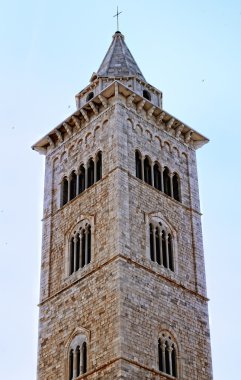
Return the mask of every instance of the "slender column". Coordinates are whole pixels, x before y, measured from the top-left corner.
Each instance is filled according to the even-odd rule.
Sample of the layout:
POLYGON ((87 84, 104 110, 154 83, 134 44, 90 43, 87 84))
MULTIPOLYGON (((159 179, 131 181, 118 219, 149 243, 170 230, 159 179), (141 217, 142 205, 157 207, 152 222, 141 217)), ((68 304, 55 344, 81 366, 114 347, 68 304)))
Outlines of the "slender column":
POLYGON ((166 252, 166 257, 167 267, 169 270, 169 254, 168 239, 168 234, 166 230, 165 238, 166 252))
POLYGON ((151 165, 151 185, 154 186, 154 166, 152 162, 151 165))
POLYGON ((85 233, 85 265, 89 264, 88 263, 88 238, 89 230, 90 229, 86 228, 85 233))
POLYGON ((153 233, 153 244, 154 262, 158 261, 156 259, 156 227, 157 226, 153 225, 154 230, 153 233))
POLYGON ((83 234, 83 230, 82 228, 80 235, 80 254, 79 252, 80 256, 80 268, 84 267, 83 266, 83 259, 82 244, 83 234))
POLYGON ((88 163, 86 164, 85 177, 85 189, 89 188, 88 187, 88 163))
POLYGON ((166 346, 165 342, 161 344, 162 352, 162 358, 163 368, 163 372, 166 373, 166 365, 165 354, 165 350, 166 346))
POLYGON ((172 356, 171 358, 172 350, 173 350, 171 346, 169 346, 168 349, 168 357, 169 363, 170 373, 171 377, 173 375, 172 370, 172 356))
POLYGON ((162 164, 160 169, 161 171, 161 191, 164 192, 164 187, 163 172, 163 167, 162 164))
POLYGON ((77 351, 76 348, 74 352, 73 365, 73 378, 74 380, 77 376, 77 351))
POLYGON ((79 181, 80 177, 79 179, 80 173, 80 171, 79 168, 76 172, 77 177, 76 184, 76 196, 79 195, 79 181))
POLYGON ((160 229, 160 263, 162 267, 163 265, 163 258, 162 243, 162 229, 160 229))
POLYGON ((96 183, 97 173, 97 160, 95 156, 94 161, 94 183, 96 183))
POLYGON ((76 260, 77 246, 77 238, 75 234, 74 241, 74 271, 76 271, 76 260))
POLYGON ((171 194, 172 199, 173 197, 173 173, 169 173, 170 178, 170 182, 171 194))
POLYGON ((73 274, 71 272, 71 261, 72 257, 71 259, 72 254, 71 247, 72 249, 71 245, 72 247, 72 239, 70 239, 69 244, 69 248, 68 253, 69 251, 68 259, 69 257, 68 267, 69 275, 73 274))
POLYGON ((83 361, 83 344, 81 348, 80 346, 80 374, 83 374, 83 368, 84 370, 83 366, 84 368, 83 361))
POLYGON ((141 157, 141 164, 142 176, 142 180, 145 181, 144 174, 144 159, 145 158, 141 157))
POLYGON ((71 180, 71 176, 69 176, 68 179, 68 197, 67 198, 69 202, 70 200, 70 194, 71 180))

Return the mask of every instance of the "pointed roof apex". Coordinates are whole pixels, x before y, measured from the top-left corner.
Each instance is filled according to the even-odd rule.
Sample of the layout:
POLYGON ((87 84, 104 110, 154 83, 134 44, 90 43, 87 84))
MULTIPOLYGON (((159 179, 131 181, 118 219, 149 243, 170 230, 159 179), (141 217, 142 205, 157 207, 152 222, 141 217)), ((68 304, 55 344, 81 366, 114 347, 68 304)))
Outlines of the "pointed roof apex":
POLYGON ((124 35, 120 31, 116 31, 114 35, 113 34, 113 39, 111 44, 97 72, 97 76, 102 77, 121 77, 136 76, 140 79, 145 81, 145 79, 127 46, 124 40, 124 35))

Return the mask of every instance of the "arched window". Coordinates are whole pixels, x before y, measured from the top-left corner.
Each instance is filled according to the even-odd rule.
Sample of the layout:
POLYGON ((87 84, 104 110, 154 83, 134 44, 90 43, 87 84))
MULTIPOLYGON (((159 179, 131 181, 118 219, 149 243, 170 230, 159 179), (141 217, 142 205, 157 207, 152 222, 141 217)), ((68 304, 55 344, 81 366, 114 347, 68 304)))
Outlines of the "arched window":
POLYGON ((158 341, 158 353, 159 371, 177 378, 177 369, 176 350, 176 346, 173 340, 169 334, 165 332, 161 334, 161 336, 158 341))
POLYGON ((81 224, 77 231, 74 232, 70 239, 69 244, 69 273, 70 275, 91 262, 91 249, 92 251, 91 242, 91 226, 87 223, 81 224))
POLYGON ((154 187, 159 190, 161 191, 162 189, 162 185, 161 170, 159 165, 157 164, 159 163, 155 163, 154 166, 154 187))
POLYGON ((94 162, 92 158, 88 161, 87 174, 87 182, 88 180, 87 187, 88 187, 92 186, 94 183, 94 162))
POLYGON ((177 199, 175 200, 180 201, 180 181, 179 177, 177 173, 174 173, 173 176, 172 180, 173 188, 173 195, 174 199, 177 199))
POLYGON ((102 152, 98 152, 97 156, 96 157, 96 181, 99 181, 102 177, 102 152))
POLYGON ((61 206, 64 206, 68 201, 68 181, 67 177, 64 177, 61 184, 61 206))
POLYGON ((86 103, 87 102, 93 98, 94 97, 94 93, 92 92, 91 92, 87 95, 86 99, 86 103))
POLYGON ((169 231, 168 227, 164 226, 161 222, 157 220, 153 220, 149 225, 149 231, 150 253, 150 259, 155 262, 167 269, 174 271, 174 260, 173 239, 172 235, 169 231))
POLYGON ((147 90, 143 90, 143 97, 150 101, 151 101, 151 95, 147 90))
POLYGON ((77 177, 75 172, 74 171, 71 173, 70 182, 70 200, 71 200, 76 197, 76 191, 77 177))
POLYGON ((165 166, 163 173, 164 190, 164 193, 170 196, 171 196, 171 185, 170 172, 168 168, 166 167, 165 166))
POLYGON ((79 194, 85 190, 85 169, 83 165, 81 165, 79 169, 79 185, 78 194, 79 194))
POLYGON ((69 376, 68 375, 69 380, 73 380, 77 379, 80 375, 85 374, 87 371, 87 347, 86 336, 81 334, 76 336, 75 337, 70 344, 68 360, 69 360, 68 366, 69 376))
POLYGON ((144 181, 150 185, 152 185, 152 180, 151 165, 150 160, 147 156, 144 161, 144 181))
POLYGON ((139 151, 136 151, 135 154, 136 171, 136 177, 142 180, 142 160, 141 155, 139 151))

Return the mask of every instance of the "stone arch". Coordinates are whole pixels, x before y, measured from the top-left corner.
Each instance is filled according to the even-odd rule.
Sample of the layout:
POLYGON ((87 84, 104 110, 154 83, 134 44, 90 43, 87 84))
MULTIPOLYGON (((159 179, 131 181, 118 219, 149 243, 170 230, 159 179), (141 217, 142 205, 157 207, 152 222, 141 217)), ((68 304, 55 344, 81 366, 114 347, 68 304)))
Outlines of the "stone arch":
POLYGON ((108 119, 104 119, 101 126, 104 131, 108 126, 109 120, 108 118, 107 118, 108 119))
POLYGON ((89 144, 92 136, 91 132, 88 132, 85 136, 84 141, 85 139, 85 143, 86 145, 89 144))
POLYGON ((159 145, 162 149, 162 139, 157 135, 155 135, 154 138, 154 142, 158 144, 158 147, 159 145))
POLYGON ((146 129, 145 133, 146 131, 146 135, 150 142, 151 141, 152 141, 153 136, 150 130, 146 129))
POLYGON ((179 149, 175 146, 173 146, 172 151, 173 155, 179 158, 180 158, 180 153, 179 149))
POLYGON ((136 124, 135 129, 136 132, 140 135, 142 135, 143 131, 143 127, 139 124, 136 124))
POLYGON ((60 156, 60 161, 63 162, 63 161, 67 160, 67 153, 65 150, 60 156))
POLYGON ((69 157, 73 156, 75 148, 75 144, 72 144, 68 149, 68 157, 69 157))
POLYGON ((134 125, 133 121, 129 118, 127 120, 127 124, 128 128, 130 128, 134 130, 135 128, 134 129, 134 125))
POLYGON ((163 143, 163 147, 167 152, 171 152, 171 146, 169 142, 165 140, 163 143))
POLYGON ((94 138, 96 139, 100 134, 100 127, 101 126, 97 125, 94 130, 94 138))

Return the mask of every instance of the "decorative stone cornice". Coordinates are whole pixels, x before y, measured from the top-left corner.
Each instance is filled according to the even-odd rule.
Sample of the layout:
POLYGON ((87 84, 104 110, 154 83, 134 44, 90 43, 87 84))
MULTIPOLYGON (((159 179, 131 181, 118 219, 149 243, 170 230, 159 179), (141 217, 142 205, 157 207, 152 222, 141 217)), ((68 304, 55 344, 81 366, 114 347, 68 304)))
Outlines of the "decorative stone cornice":
POLYGON ((58 146, 71 137, 74 133, 78 133, 83 127, 93 119, 98 118, 102 113, 115 104, 115 101, 122 102, 130 109, 137 113, 141 113, 142 117, 159 129, 164 127, 165 131, 175 138, 193 149, 197 149, 207 143, 208 139, 160 108, 120 82, 115 80, 107 87, 106 87, 98 94, 69 117, 34 145, 32 148, 40 153, 46 154, 58 146))

